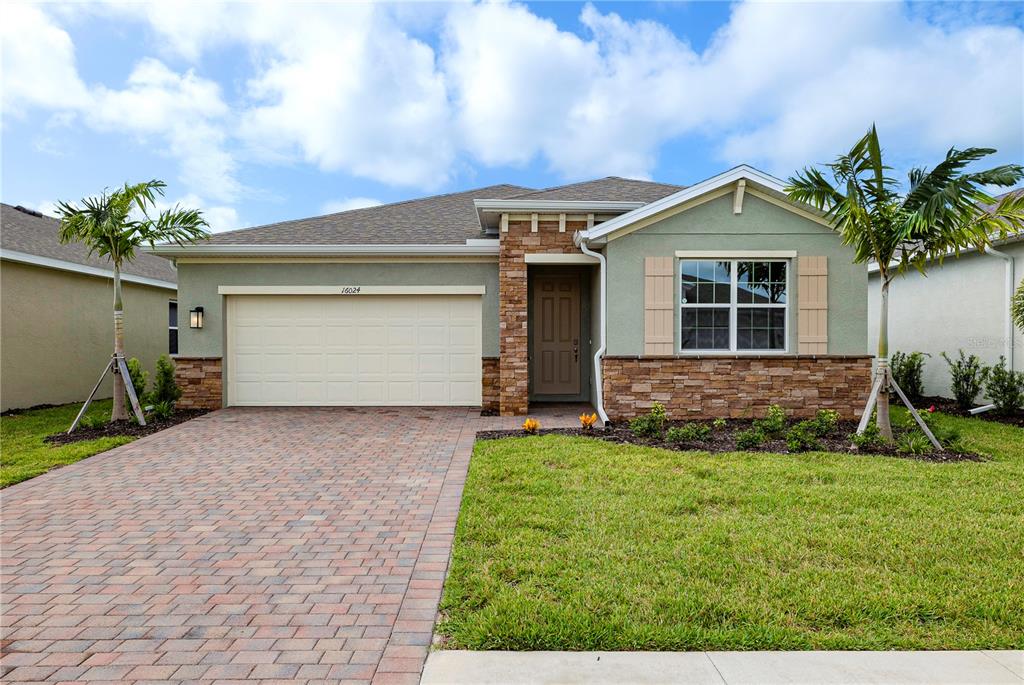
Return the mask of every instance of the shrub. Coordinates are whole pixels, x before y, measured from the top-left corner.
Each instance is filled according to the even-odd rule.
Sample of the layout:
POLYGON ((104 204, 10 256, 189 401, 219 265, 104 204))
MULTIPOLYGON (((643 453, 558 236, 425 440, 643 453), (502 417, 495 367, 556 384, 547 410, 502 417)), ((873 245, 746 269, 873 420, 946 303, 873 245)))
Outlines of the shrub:
POLYGON ((786 439, 787 447, 790 452, 799 452, 820 449, 821 445, 817 438, 818 424, 813 420, 805 420, 790 428, 786 435, 786 439))
POLYGON ((786 417, 785 410, 779 405, 773 404, 768 407, 765 418, 759 420, 754 423, 754 427, 761 430, 766 436, 778 436, 785 430, 786 424, 786 417))
POLYGON ((930 355, 917 351, 906 354, 896 351, 889 360, 893 378, 897 384, 910 399, 918 398, 923 395, 923 369, 925 358, 930 355))
POLYGON ((706 425, 694 423, 690 423, 679 427, 672 427, 667 432, 666 437, 669 442, 676 443, 688 443, 701 442, 707 439, 710 435, 711 431, 711 427, 706 425))
POLYGON ((862 450, 867 450, 880 449, 886 445, 886 441, 881 434, 873 414, 863 434, 859 434, 854 431, 849 437, 854 446, 862 450))
POLYGON ((629 424, 633 433, 639 437, 656 437, 662 434, 666 420, 666 411, 663 405, 659 402, 655 402, 648 413, 635 418, 629 424))
POLYGON ((102 429, 107 425, 107 421, 104 416, 96 414, 86 414, 79 422, 79 427, 86 429, 102 429))
POLYGON ((813 433, 819 437, 823 437, 834 431, 838 424, 839 419, 839 415, 837 411, 828 409, 820 409, 816 414, 814 419, 810 422, 813 433))
POLYGON ((596 424, 598 417, 596 413, 587 414, 586 413, 579 415, 579 418, 581 425, 584 430, 592 430, 593 426, 596 424))
POLYGON ((713 420, 712 425, 715 430, 720 430, 725 428, 728 422, 723 418, 717 418, 713 420))
POLYGON ((146 399, 146 387, 148 383, 149 373, 143 369, 142 365, 138 358, 133 357, 128 359, 126 364, 131 384, 140 403, 145 403, 146 399))
POLYGON ((979 358, 975 355, 966 356, 962 348, 959 352, 959 359, 953 361, 944 351, 941 355, 949 366, 951 377, 951 389, 956 400, 958 407, 965 410, 972 408, 976 397, 981 390, 990 370, 981 364, 979 358))
POLYGON ((762 445, 768 439, 763 431, 757 427, 753 427, 741 432, 736 435, 736 446, 740 449, 753 449, 762 445))
POLYGON ((161 355, 158 359, 156 365, 156 374, 150 399, 155 404, 167 402, 173 407, 174 403, 180 398, 182 393, 175 380, 174 373, 174 362, 166 355, 161 355))
POLYGON ((916 454, 914 455, 926 454, 932 450, 932 446, 930 442, 924 434, 919 432, 912 432, 901 435, 897 442, 896 448, 897 452, 904 454, 916 454))
POLYGON ((540 424, 538 420, 532 418, 528 418, 523 422, 522 427, 525 432, 529 434, 536 434, 540 427, 540 424))
POLYGON ((150 416, 160 420, 165 420, 170 419, 174 411, 174 404, 171 402, 159 402, 152 405, 149 410, 150 416))
POLYGON ((1005 358, 1001 356, 998 364, 989 369, 985 387, 987 396, 991 399, 998 413, 1005 415, 1010 415, 1019 411, 1024 403, 1024 373, 1015 371, 1007 368, 1005 358))

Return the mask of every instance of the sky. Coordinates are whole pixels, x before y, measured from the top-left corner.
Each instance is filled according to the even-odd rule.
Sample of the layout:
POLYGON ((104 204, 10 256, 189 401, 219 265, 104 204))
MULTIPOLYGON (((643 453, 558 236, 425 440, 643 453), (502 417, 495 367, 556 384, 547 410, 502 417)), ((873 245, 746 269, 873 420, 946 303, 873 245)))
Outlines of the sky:
POLYGON ((611 175, 690 185, 743 162, 783 178, 805 166, 829 162, 875 123, 890 163, 897 172, 938 162, 950 147, 996 147, 990 164, 1024 162, 1024 3, 747 2, 267 4, 245 3, 5 3, 0 9, 0 117, 0 199, 51 213, 58 200, 74 200, 126 183, 156 178, 168 182, 166 202, 201 208, 216 232, 500 183, 544 187, 611 175))

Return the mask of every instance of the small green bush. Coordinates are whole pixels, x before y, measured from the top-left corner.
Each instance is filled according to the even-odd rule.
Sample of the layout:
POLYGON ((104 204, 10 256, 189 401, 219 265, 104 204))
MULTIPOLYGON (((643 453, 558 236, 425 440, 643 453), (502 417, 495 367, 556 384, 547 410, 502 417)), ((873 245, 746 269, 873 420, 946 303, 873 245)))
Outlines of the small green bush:
POLYGON ((721 430, 725 428, 727 424, 726 419, 722 418, 715 418, 712 423, 712 427, 716 430, 721 430))
POLYGON ((789 429, 786 434, 786 439, 787 447, 790 452, 800 452, 820 449, 821 445, 817 438, 818 424, 813 420, 806 420, 798 423, 789 429))
POLYGON ((108 421, 104 416, 97 414, 87 414, 80 419, 78 426, 85 429, 102 429, 107 425, 108 421))
POLYGON ((181 396, 182 392, 176 383, 174 376, 174 364, 168 355, 161 355, 158 359, 156 365, 156 374, 150 399, 154 405, 162 403, 170 403, 173 409, 174 404, 181 396))
POLYGON ((1024 373, 1015 371, 1007 368, 1005 358, 1001 356, 998 363, 989 370, 985 387, 987 396, 991 399, 998 413, 1005 415, 1011 415, 1019 411, 1024 403, 1024 373))
POLYGON ((886 441, 881 434, 873 414, 863 434, 859 434, 854 431, 849 437, 854 446, 862 450, 880 449, 886 445, 886 441))
POLYGON ((814 419, 809 422, 814 435, 819 437, 823 437, 835 430, 838 425, 839 419, 839 415, 837 411, 828 409, 820 409, 816 414, 814 419))
POLYGON ((694 423, 690 423, 679 427, 672 427, 667 431, 666 438, 669 442, 676 443, 692 443, 705 441, 710 435, 711 431, 711 427, 703 424, 694 423))
POLYGON ((754 422, 755 428, 759 429, 767 436, 776 437, 782 434, 786 426, 786 414, 784 409, 780 405, 773 404, 768 407, 765 418, 754 422))
POLYGON ((149 413, 151 417, 161 420, 167 420, 173 415, 174 409, 174 403, 165 401, 163 402, 157 402, 150 407, 149 413))
POLYGON ((138 358, 133 357, 128 359, 126 364, 130 381, 137 397, 140 403, 145 403, 146 389, 148 383, 149 373, 143 369, 142 365, 138 358))
POLYGON ((910 399, 920 398, 923 394, 923 368, 926 357, 931 355, 917 351, 907 354, 897 351, 892 356, 889 362, 893 378, 897 384, 910 399))
POLYGON ((751 428, 741 432, 736 435, 736 446, 740 449, 754 449, 766 443, 767 437, 763 431, 755 426, 751 428))
POLYGON ((982 364, 976 355, 965 356, 964 350, 960 349, 958 359, 954 361, 944 351, 941 355, 949 366, 951 377, 951 388, 959 409, 968 410, 974 406, 975 399, 982 388, 990 370, 982 364))
POLYGON ((933 447, 930 442, 924 434, 919 432, 903 433, 897 440, 896 451, 902 454, 912 454, 917 455, 926 454, 932 451, 933 447))
POLYGON ((634 418, 630 423, 630 428, 634 434, 640 437, 657 437, 662 434, 666 420, 666 411, 664 406, 658 402, 654 402, 649 412, 641 416, 634 418))

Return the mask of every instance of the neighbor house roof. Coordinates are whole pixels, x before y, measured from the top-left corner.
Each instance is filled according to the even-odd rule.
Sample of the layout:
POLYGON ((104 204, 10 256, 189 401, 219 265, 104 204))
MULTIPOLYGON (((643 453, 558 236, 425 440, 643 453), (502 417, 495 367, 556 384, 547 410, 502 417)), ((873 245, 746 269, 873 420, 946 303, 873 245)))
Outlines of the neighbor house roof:
POLYGON ((528 188, 502 184, 466 191, 417 199, 215 234, 205 245, 356 245, 465 244, 466 239, 483 238, 473 201, 477 197, 507 198, 526 192, 528 188))
MULTIPOLYGON (((58 237, 59 221, 33 210, 2 203, 0 207, 0 257, 14 261, 108 277, 112 277, 112 265, 108 259, 89 253, 89 249, 80 243, 61 244, 58 237)), ((136 252, 134 261, 123 266, 122 271, 123 280, 165 287, 175 287, 177 280, 176 271, 168 260, 140 250, 136 252)))
POLYGON ((684 186, 659 183, 611 176, 604 178, 532 191, 514 196, 514 199, 532 200, 637 202, 649 203, 682 190, 684 186))

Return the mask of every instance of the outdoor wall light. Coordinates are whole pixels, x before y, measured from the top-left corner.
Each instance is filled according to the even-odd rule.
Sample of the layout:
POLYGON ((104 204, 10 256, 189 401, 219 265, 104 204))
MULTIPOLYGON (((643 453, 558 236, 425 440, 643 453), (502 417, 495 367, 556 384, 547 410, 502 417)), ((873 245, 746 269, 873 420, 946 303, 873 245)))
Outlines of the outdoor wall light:
POLYGON ((202 306, 198 306, 190 310, 190 328, 197 329, 203 329, 203 321, 204 309, 202 306))

